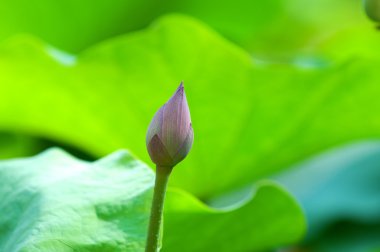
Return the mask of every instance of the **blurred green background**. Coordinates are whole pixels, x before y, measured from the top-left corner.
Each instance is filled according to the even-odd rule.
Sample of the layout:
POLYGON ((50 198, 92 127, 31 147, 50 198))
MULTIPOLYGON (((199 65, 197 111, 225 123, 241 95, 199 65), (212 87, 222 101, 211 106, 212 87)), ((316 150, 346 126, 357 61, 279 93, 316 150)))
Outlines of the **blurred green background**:
POLYGON ((195 132, 195 144, 190 155, 172 176, 171 185, 192 194, 189 215, 179 215, 176 206, 168 210, 167 238, 164 242, 163 251, 212 251, 212 245, 218 243, 228 251, 372 251, 380 251, 380 141, 380 76, 380 33, 366 16, 360 0, 240 0, 230 1, 170 0, 50 1, 2 0, 0 11, 0 159, 7 159, 34 155, 52 146, 59 146, 78 157, 87 160, 94 160, 119 149, 128 149, 137 157, 152 166, 145 149, 145 133, 151 118, 180 82, 184 80, 195 132), (223 231, 217 228, 223 221, 215 217, 208 224, 203 215, 198 216, 198 203, 218 209, 230 209, 225 218, 236 224, 223 239, 211 233, 223 231), (204 230, 205 239, 192 249, 185 250, 177 245, 192 243, 192 238, 197 239, 197 232, 182 234, 190 238, 178 238, 178 223, 188 218, 198 218, 205 226, 192 229, 204 230), (270 179, 283 186, 276 201, 275 192, 263 192, 268 197, 256 204, 251 187, 260 188, 262 179, 270 179), (293 227, 281 225, 268 212, 268 223, 257 223, 254 216, 272 205, 280 207, 279 219, 299 220, 293 227), (282 227, 280 233, 250 226, 256 224, 260 227, 282 227), (306 224, 300 221, 301 215, 306 217, 306 224), (230 233, 234 240, 228 243, 230 233))

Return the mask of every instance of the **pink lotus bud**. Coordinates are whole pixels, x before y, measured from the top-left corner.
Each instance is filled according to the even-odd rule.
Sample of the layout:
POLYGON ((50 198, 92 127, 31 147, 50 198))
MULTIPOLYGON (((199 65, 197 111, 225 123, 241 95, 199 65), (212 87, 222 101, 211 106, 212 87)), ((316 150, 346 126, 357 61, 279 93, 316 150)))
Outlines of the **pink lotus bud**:
POLYGON ((158 166, 173 167, 185 158, 190 150, 193 142, 193 132, 188 104, 184 90, 183 83, 181 83, 175 93, 166 104, 161 107, 155 115, 151 122, 147 132, 146 141, 148 151, 152 161, 158 166))

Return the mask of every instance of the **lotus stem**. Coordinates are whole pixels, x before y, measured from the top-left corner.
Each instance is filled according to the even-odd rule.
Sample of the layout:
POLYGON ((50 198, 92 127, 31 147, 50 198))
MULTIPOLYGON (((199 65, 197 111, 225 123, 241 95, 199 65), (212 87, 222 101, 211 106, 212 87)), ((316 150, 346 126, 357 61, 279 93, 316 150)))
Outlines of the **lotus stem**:
POLYGON ((154 192, 151 209, 150 219, 147 239, 146 246, 146 252, 157 252, 159 248, 160 234, 160 228, 162 224, 164 204, 165 197, 167 185, 171 171, 172 171, 172 167, 157 166, 156 171, 156 176, 155 181, 154 192))

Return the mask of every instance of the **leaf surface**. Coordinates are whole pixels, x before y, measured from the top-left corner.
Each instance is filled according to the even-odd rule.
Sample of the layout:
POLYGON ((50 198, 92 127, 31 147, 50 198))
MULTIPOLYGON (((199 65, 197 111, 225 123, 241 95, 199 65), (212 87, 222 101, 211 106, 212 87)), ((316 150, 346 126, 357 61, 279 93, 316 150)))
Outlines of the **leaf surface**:
POLYGON ((219 251, 223 252, 236 251, 264 251, 274 248, 291 244, 289 241, 297 241, 303 236, 306 229, 303 214, 298 205, 282 188, 270 181, 262 181, 257 184, 255 192, 243 203, 222 209, 217 209, 211 208, 203 204, 187 193, 179 190, 172 189, 168 195, 165 216, 165 233, 163 239, 163 246, 162 251, 178 251, 178 247, 182 251, 186 252, 199 251, 219 251))
MULTIPOLYGON (((91 162, 79 160, 58 149, 51 149, 35 157, 0 161, 0 214, 0 251, 17 252, 52 251, 131 252, 144 250, 154 177, 153 172, 146 165, 135 159, 126 151, 119 151, 97 161, 91 162)), ((257 194, 242 206, 223 211, 209 208, 189 194, 177 189, 170 189, 165 214, 164 251, 177 251, 186 248, 190 251, 208 251, 213 244, 218 244, 222 251, 231 251, 235 248, 252 250, 272 248, 294 242, 302 236, 305 228, 302 212, 290 195, 273 183, 265 182, 257 185, 257 194), (196 244, 189 238, 199 238, 196 244), (223 232, 223 236, 214 234, 223 232), (230 241, 224 239, 229 236, 230 241)))
POLYGON ((314 251, 372 251, 380 246, 379 238, 380 216, 380 189, 379 185, 380 171, 380 141, 367 141, 366 142, 352 143, 346 146, 327 151, 288 170, 279 175, 275 179, 289 190, 298 200, 304 209, 308 223, 308 234, 305 246, 314 251))
MULTIPOLYGON (((242 0, 213 2, 200 0, 184 0, 180 1, 164 0, 159 2, 150 0, 119 0, 99 1, 81 0, 83 1, 67 0, 63 3, 45 0, 41 0, 37 3, 32 1, 24 0, 15 1, 11 0, 3 0, 0 12, 0 39, 20 33, 31 33, 60 48, 72 52, 78 52, 111 37, 144 28, 153 20, 164 14, 173 13, 180 13, 192 16, 206 23, 229 39, 233 41, 255 55, 266 58, 285 59, 289 60, 310 53, 310 49, 314 50, 317 42, 334 35, 337 31, 360 24, 372 26, 364 14, 364 10, 359 1, 344 0, 310 0, 306 2, 302 0, 282 0, 260 1, 242 0)), ((355 40, 358 36, 350 36, 348 41, 355 40)))
POLYGON ((21 159, 0 162, 0 195, 3 200, 0 204, 0 227, 0 251, 125 251, 142 251, 145 243, 147 221, 149 213, 153 179, 153 174, 149 168, 133 159, 127 152, 119 152, 93 163, 77 160, 59 149, 51 149, 33 158, 21 159))
POLYGON ((188 157, 177 170, 171 184, 191 192, 202 198, 207 198, 250 183, 259 178, 285 168, 324 149, 356 139, 362 139, 380 136, 380 119, 375 112, 380 110, 380 91, 377 81, 379 63, 376 59, 347 61, 339 65, 322 69, 304 69, 289 65, 285 66, 263 65, 253 62, 250 56, 195 20, 182 16, 174 15, 161 19, 145 31, 111 40, 90 49, 75 58, 57 52, 47 51, 42 42, 20 37, 3 44, 0 49, 0 128, 13 129, 70 144, 95 155, 101 156, 120 148, 128 148, 143 160, 149 162, 144 139, 147 127, 156 110, 167 100, 180 81, 184 79, 195 135, 194 146, 188 157))

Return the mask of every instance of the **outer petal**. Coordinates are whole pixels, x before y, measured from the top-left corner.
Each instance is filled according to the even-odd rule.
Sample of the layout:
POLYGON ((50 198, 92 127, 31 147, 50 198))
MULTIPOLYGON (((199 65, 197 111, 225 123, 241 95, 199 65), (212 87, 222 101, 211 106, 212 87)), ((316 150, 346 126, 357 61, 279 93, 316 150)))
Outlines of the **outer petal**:
POLYGON ((175 164, 172 158, 167 151, 165 147, 158 136, 156 135, 155 134, 147 146, 148 151, 151 158, 154 163, 159 165, 162 166, 173 167, 175 164))
POLYGON ((163 105, 156 113, 153 118, 149 125, 146 137, 146 145, 148 148, 149 143, 155 135, 159 136, 161 135, 161 131, 163 118, 163 113, 165 105, 163 105))
POLYGON ((188 130, 187 136, 182 145, 177 152, 172 158, 174 163, 176 164, 183 160, 187 155, 192 147, 194 136, 192 125, 190 123, 188 130))

